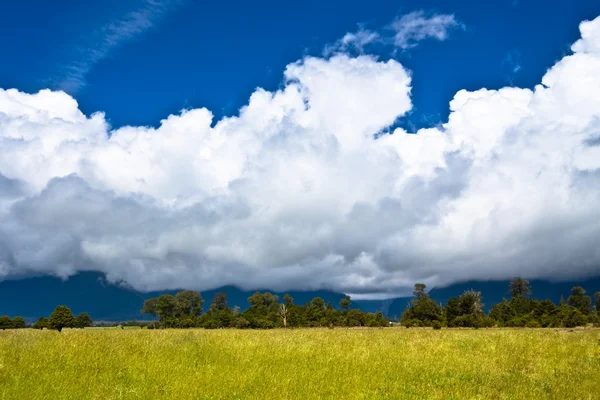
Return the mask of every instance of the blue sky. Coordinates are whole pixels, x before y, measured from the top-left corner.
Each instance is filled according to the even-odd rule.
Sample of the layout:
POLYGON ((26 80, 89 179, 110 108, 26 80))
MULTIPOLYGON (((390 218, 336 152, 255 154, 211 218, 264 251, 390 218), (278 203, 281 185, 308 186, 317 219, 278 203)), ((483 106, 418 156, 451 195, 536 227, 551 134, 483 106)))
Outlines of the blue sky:
POLYGON ((600 4, 596 1, 451 1, 239 2, 205 2, 186 0, 67 1, 46 2, 26 0, 3 5, 0 31, 0 280, 46 275, 67 278, 81 271, 103 273, 110 282, 122 282, 143 291, 183 288, 207 290, 231 284, 245 290, 333 290, 364 299, 383 299, 406 295, 416 281, 436 287, 474 280, 504 280, 520 275, 532 280, 577 280, 600 275, 600 96, 600 4))
POLYGON ((161 119, 184 108, 207 107, 217 116, 236 114, 257 86, 272 90, 280 85, 285 66, 307 55, 320 55, 326 45, 333 43, 346 33, 356 31, 359 23, 372 30, 382 29, 396 17, 417 10, 441 14, 452 14, 466 26, 464 30, 453 31, 446 41, 426 40, 415 48, 392 55, 392 48, 375 49, 383 59, 393 57, 413 72, 413 110, 400 124, 412 129, 442 122, 447 118, 449 101, 459 89, 498 88, 508 85, 530 87, 539 82, 546 69, 564 56, 578 36, 578 23, 600 14, 600 5, 595 1, 566 1, 498 0, 489 2, 475 1, 309 1, 292 3, 279 1, 169 2, 161 12, 144 0, 70 1, 51 2, 25 0, 3 4, 0 47, 5 61, 0 66, 0 87, 32 92, 48 87, 59 88, 69 76, 69 69, 80 64, 90 64, 80 88, 67 87, 86 113, 104 111, 113 127, 125 125, 157 125, 161 119), (107 46, 102 57, 95 61, 91 50, 101 47, 107 26, 150 8, 148 22, 129 40, 123 37, 119 45, 107 46))

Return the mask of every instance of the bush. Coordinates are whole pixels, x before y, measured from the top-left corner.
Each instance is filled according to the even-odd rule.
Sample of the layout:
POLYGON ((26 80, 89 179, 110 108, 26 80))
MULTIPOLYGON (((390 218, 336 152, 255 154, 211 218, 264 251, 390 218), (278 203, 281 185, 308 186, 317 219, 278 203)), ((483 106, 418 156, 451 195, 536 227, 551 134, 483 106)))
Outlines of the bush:
POLYGON ((246 329, 250 327, 250 322, 246 319, 244 317, 241 317, 237 318, 234 324, 235 327, 239 329, 246 329))
POLYGON ((453 326, 456 327, 477 327, 477 319, 474 315, 470 314, 466 315, 463 315, 455 318, 452 322, 453 326))
POLYGON ((179 322, 178 327, 181 328, 191 328, 195 326, 196 324, 196 322, 191 318, 187 318, 180 321, 179 322))
POLYGON ((540 323, 537 321, 533 319, 532 319, 528 321, 525 326, 528 328, 540 328, 542 327, 540 323))
POLYGON ((572 311, 563 322, 563 326, 569 328, 573 328, 579 326, 583 326, 587 325, 587 319, 579 310, 573 309, 572 311))
POLYGON ((488 328, 494 326, 494 321, 490 318, 486 316, 481 316, 477 319, 475 328, 488 328))
POLYGON ((507 327, 524 327, 528 324, 527 323, 529 320, 528 316, 517 316, 508 321, 506 324, 507 327))
POLYGON ((418 319, 414 318, 413 319, 409 319, 402 322, 402 325, 408 327, 406 328, 416 327, 420 327, 424 326, 422 321, 418 319))
POLYGON ((378 327, 381 325, 376 321, 374 320, 376 319, 371 319, 367 324, 368 327, 378 327))
POLYGON ((433 326, 434 331, 435 330, 440 330, 442 328, 442 324, 438 321, 434 321, 432 326, 433 326))

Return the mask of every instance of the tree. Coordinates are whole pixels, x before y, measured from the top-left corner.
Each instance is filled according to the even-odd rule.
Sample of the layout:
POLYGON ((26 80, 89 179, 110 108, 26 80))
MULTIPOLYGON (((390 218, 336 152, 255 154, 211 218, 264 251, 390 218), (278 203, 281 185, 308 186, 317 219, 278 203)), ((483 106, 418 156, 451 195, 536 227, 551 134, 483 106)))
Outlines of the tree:
POLYGON ((600 291, 599 291, 594 294, 594 296, 596 301, 595 306, 596 311, 599 315, 600 313, 600 291))
POLYGON ((177 304, 176 298, 174 296, 166 294, 162 294, 158 299, 156 305, 156 312, 158 315, 163 328, 170 327, 176 324, 176 320, 175 316, 177 304))
POLYGON ((418 283, 414 285, 415 289, 413 293, 414 297, 415 297, 419 300, 421 300, 428 297, 428 294, 425 292, 426 286, 425 284, 418 283))
POLYGON ((204 300, 199 292, 190 290, 179 291, 176 295, 177 305, 176 313, 179 318, 189 318, 194 319, 198 317, 202 312, 202 307, 204 300))
POLYGON ((151 298, 146 300, 145 300, 143 308, 139 311, 143 314, 148 314, 152 316, 153 327, 156 328, 155 323, 155 319, 157 315, 157 305, 158 299, 156 298, 151 298))
POLYGON ((26 328, 26 324, 24 319, 22 317, 18 316, 12 320, 13 328, 16 329, 21 329, 26 328))
POLYGON ((591 297, 586 295, 585 289, 579 286, 577 286, 572 288, 571 295, 567 300, 567 304, 575 308, 585 315, 588 315, 590 312, 592 302, 591 297))
POLYGON ((285 329, 287 329, 287 324, 288 310, 286 304, 280 304, 279 309, 279 315, 281 316, 284 328, 285 329))
POLYGON ((466 291, 459 297, 460 307, 463 315, 470 314, 474 315, 478 317, 483 315, 483 308, 482 297, 481 293, 473 290, 466 291))
POLYGON ((45 328, 49 328, 49 320, 45 317, 42 316, 36 321, 32 327, 34 329, 39 329, 41 330, 45 328))
POLYGON ((522 278, 521 277, 517 277, 510 282, 510 289, 509 294, 514 298, 527 298, 532 292, 530 288, 530 285, 529 281, 522 278))
POLYGON ((445 308, 445 315, 448 326, 454 326, 453 321, 458 317, 462 315, 459 298, 455 297, 449 299, 445 308))
POLYGON ((63 328, 70 328, 74 326, 75 320, 74 316, 69 308, 63 305, 59 305, 50 316, 49 323, 50 328, 58 330, 58 332, 61 332, 63 328))
POLYGON ((374 323, 373 322, 372 326, 384 327, 389 326, 389 320, 385 317, 384 317, 382 312, 380 311, 379 311, 375 314, 374 323))
POLYGON ((351 304, 351 297, 347 295, 341 300, 340 300, 339 304, 343 311, 348 311, 351 304))
POLYGON ((464 292, 460 297, 449 299, 445 311, 448 326, 453 327, 482 327, 488 325, 488 321, 484 319, 483 305, 481 292, 470 290, 464 292))
POLYGON ((3 330, 8 329, 12 329, 13 327, 12 321, 10 317, 8 316, 0 316, 0 329, 3 330))
POLYGON ((220 311, 225 310, 229 308, 228 305, 226 293, 221 292, 217 293, 216 293, 210 307, 210 311, 220 311))
POLYGON ((364 314, 361 310, 357 309, 353 309, 348 311, 347 316, 347 326, 363 326, 365 325, 365 321, 364 314))
POLYGON ((75 320, 75 327, 78 328, 82 329, 87 327, 91 327, 93 324, 93 322, 91 318, 87 313, 83 312, 78 315, 75 320))
POLYGON ((294 304, 294 300, 290 294, 286 293, 283 297, 284 304, 289 308, 290 306, 294 304))
POLYGON ((513 307, 512 300, 510 302, 505 299, 500 303, 498 303, 493 306, 489 313, 490 318, 498 322, 498 326, 503 327, 507 325, 516 315, 516 311, 513 307))
POLYGON ((311 326, 321 326, 326 325, 326 321, 324 320, 325 314, 325 302, 321 297, 317 297, 312 299, 308 310, 308 320, 311 326))
POLYGON ((413 293, 415 297, 403 314, 401 320, 404 325, 417 326, 415 325, 426 326, 432 326, 434 321, 438 321, 442 322, 444 318, 444 312, 441 306, 440 306, 433 301, 425 291, 427 285, 423 284, 415 284, 415 290, 413 293))

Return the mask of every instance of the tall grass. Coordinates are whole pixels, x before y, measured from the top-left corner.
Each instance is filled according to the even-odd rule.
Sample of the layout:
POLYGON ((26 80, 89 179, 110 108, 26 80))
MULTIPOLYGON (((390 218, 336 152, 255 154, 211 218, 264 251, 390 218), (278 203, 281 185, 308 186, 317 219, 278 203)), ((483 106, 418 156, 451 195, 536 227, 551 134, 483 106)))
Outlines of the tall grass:
POLYGON ((600 399, 600 331, 573 333, 547 330, 412 330, 391 328, 360 330, 334 329, 274 330, 270 331, 232 330, 207 331, 201 330, 66 330, 62 332, 25 330, 0 332, 0 399, 334 399, 600 399))

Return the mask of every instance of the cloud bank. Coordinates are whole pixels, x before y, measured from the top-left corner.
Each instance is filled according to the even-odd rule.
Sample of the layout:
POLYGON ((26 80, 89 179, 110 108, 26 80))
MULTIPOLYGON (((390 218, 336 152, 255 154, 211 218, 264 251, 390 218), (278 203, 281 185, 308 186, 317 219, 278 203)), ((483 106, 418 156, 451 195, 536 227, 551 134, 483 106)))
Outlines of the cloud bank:
POLYGON ((282 89, 273 92, 257 89, 239 115, 215 121, 207 108, 188 110, 165 118, 158 129, 126 126, 112 131, 102 113, 85 116, 68 94, 46 90, 31 95, 14 90, 0 90, 0 279, 46 273, 66 277, 83 270, 103 271, 111 281, 123 281, 140 290, 187 288, 202 290, 230 284, 246 289, 331 289, 364 298, 382 298, 405 294, 416 281, 438 286, 468 279, 505 279, 520 275, 530 278, 573 278, 599 274, 600 268, 600 20, 581 23, 582 37, 572 47, 573 52, 555 64, 533 90, 509 87, 498 90, 459 91, 450 103, 450 118, 441 128, 423 129, 412 135, 399 128, 388 134, 383 131, 411 109, 409 72, 395 60, 383 61, 365 55, 354 58, 341 54, 325 59, 307 57, 286 67, 282 89))

